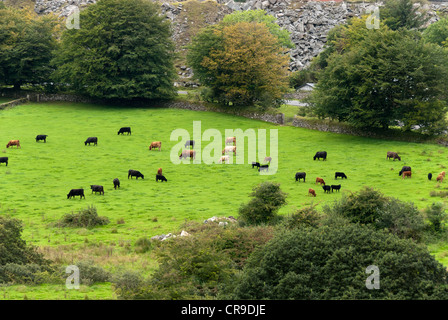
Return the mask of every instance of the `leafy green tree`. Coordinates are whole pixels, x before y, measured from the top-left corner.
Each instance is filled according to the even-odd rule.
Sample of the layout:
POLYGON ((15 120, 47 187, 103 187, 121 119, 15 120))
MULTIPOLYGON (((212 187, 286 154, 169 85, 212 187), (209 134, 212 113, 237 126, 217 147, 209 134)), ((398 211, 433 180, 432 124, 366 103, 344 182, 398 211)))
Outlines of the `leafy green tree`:
POLYGON ((438 203, 433 203, 429 206, 425 208, 424 212, 429 222, 431 230, 434 232, 438 233, 444 230, 445 228, 445 224, 448 218, 448 216, 445 210, 445 206, 443 203, 437 202, 438 203))
POLYGON ((347 299, 448 299, 448 273, 444 266, 435 260, 424 245, 420 245, 411 240, 402 239, 383 231, 376 231, 369 227, 356 224, 324 226, 317 228, 300 228, 280 233, 263 247, 252 254, 236 286, 221 296, 228 299, 267 299, 292 300, 347 299), (379 267, 379 289, 367 289, 366 284, 369 275, 365 271, 371 265, 379 267))
POLYGON ((14 89, 19 89, 24 84, 40 84, 50 81, 50 77, 53 70, 50 65, 50 62, 53 57, 53 52, 57 46, 56 37, 59 29, 57 20, 53 15, 38 16, 24 9, 21 10, 10 7, 2 6, 0 8, 0 85, 14 85, 14 89))
POLYGON ((396 30, 400 28, 413 29, 421 29, 428 19, 423 12, 419 12, 419 8, 414 6, 414 1, 410 0, 386 0, 384 7, 381 8, 381 19, 384 19, 387 26, 393 30, 396 30))
POLYGON ((80 29, 66 29, 62 36, 61 46, 53 63, 58 66, 56 77, 60 82, 69 84, 76 92, 99 98, 115 98, 132 99, 137 98, 160 99, 173 97, 175 90, 173 84, 176 75, 173 63, 174 49, 169 22, 160 14, 158 5, 147 0, 101 0, 80 12, 80 29))
POLYGON ((287 194, 280 189, 280 184, 269 182, 263 182, 253 188, 253 192, 251 194, 252 199, 246 204, 241 205, 239 209, 239 219, 243 222, 249 225, 265 224, 276 223, 277 213, 280 207, 286 203, 286 198, 287 194))
POLYGON ((448 18, 443 18, 438 21, 428 26, 423 32, 423 38, 428 42, 437 44, 441 46, 445 46, 445 48, 448 44, 447 42, 448 34, 448 18))

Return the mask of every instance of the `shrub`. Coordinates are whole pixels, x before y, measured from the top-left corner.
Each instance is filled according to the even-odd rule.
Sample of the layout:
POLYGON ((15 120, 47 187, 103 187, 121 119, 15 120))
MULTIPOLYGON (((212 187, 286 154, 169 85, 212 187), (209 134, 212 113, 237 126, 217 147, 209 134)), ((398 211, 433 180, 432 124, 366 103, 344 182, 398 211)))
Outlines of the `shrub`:
POLYGON ((438 203, 433 203, 429 206, 424 209, 424 212, 428 220, 430 225, 430 229, 434 232, 438 233, 444 230, 444 224, 447 219, 447 215, 445 211, 445 207, 443 203, 437 202, 438 203))
POLYGON ((138 253, 144 253, 148 252, 151 248, 151 240, 146 237, 142 237, 138 239, 137 240, 135 244, 135 251, 138 253))
MULTIPOLYGON (((93 261, 89 260, 84 261, 79 261, 75 264, 79 269, 80 283, 89 285, 98 282, 106 282, 110 280, 111 276, 109 272, 105 271, 102 267, 95 265, 93 261)), ((65 267, 64 270, 65 273, 65 267)))
POLYGON ((106 217, 102 217, 98 216, 96 208, 94 206, 90 206, 86 208, 79 210, 78 213, 65 214, 63 217, 56 225, 60 227, 74 227, 91 228, 100 225, 106 225, 111 221, 106 217))
POLYGON ((298 209, 290 215, 285 218, 282 224, 286 229, 294 229, 302 227, 317 227, 321 218, 319 212, 315 209, 316 205, 311 205, 298 209))

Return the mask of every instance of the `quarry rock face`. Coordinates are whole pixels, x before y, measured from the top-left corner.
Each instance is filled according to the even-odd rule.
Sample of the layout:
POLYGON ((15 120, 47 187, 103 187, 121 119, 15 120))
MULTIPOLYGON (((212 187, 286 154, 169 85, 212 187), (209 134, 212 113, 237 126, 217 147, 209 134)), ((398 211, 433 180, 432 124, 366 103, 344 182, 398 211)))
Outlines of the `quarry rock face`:
MULTIPOLYGON (((291 71, 299 70, 308 66, 312 58, 318 55, 322 50, 326 42, 328 32, 337 25, 344 24, 350 17, 359 17, 366 14, 369 8, 379 7, 381 12, 382 2, 374 3, 352 3, 329 1, 318 1, 320 2, 297 0, 246 0, 246 2, 237 2, 233 0, 215 0, 220 6, 221 14, 213 16, 212 20, 206 22, 211 24, 218 23, 224 15, 235 11, 261 9, 276 17, 278 25, 291 33, 290 37, 295 46, 289 52, 291 57, 290 66, 291 71)), ((36 0, 35 11, 39 14, 54 12, 61 16, 68 16, 76 5, 80 10, 97 1, 95 0, 36 0)), ((172 23, 173 27, 173 38, 175 42, 186 39, 184 34, 188 26, 179 17, 183 9, 181 1, 171 2, 167 0, 161 3, 161 10, 172 23)), ((426 11, 429 18, 428 24, 433 23, 439 20, 437 13, 448 13, 448 2, 440 2, 422 5, 421 8, 426 11)), ((189 79, 192 75, 191 71, 180 70, 180 76, 189 79)))

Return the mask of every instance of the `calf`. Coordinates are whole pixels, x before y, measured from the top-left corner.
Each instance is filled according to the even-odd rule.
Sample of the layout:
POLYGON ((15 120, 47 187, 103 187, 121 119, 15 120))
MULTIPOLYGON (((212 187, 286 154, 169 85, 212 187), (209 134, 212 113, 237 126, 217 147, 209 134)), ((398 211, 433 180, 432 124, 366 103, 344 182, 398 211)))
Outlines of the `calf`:
POLYGON ((402 176, 402 173, 405 171, 411 171, 411 167, 409 166, 403 166, 401 170, 399 172, 399 176, 402 176))
POLYGON ((183 150, 179 157, 179 159, 187 158, 191 158, 195 159, 195 157, 196 151, 194 150, 183 150))
POLYGON ((324 192, 329 193, 330 193, 331 189, 331 187, 326 185, 323 185, 322 187, 324 191, 324 192))
POLYGON ((323 152, 316 152, 315 157, 314 155, 313 160, 317 160, 316 159, 320 160, 322 158, 324 160, 326 160, 327 154, 327 152, 325 151, 321 151, 323 152))
POLYGON ((252 162, 252 170, 254 167, 258 167, 259 168, 260 167, 260 163, 258 162, 252 162))
POLYGON ((187 140, 185 144, 185 148, 187 148, 189 146, 194 148, 195 144, 195 141, 193 140, 187 140))
POLYGON ((270 157, 265 157, 264 162, 266 163, 270 163, 272 160, 272 158, 270 157))
POLYGON ((338 179, 336 178, 341 177, 343 180, 344 178, 347 179, 347 175, 346 177, 345 173, 341 172, 335 172, 335 179, 338 179))
POLYGON ((333 190, 339 191, 341 189, 341 185, 340 184, 338 185, 331 185, 331 190, 333 193, 333 190))
POLYGON ((162 175, 162 168, 159 168, 157 172, 157 175, 162 175))
POLYGON ((149 151, 150 150, 157 148, 158 148, 159 152, 161 149, 161 141, 155 141, 151 143, 149 147, 149 151))
POLYGON ((156 181, 157 183, 160 179, 163 183, 163 181, 167 182, 167 178, 166 180, 165 176, 157 174, 156 177, 156 181))
POLYGON ((37 142, 41 140, 43 140, 46 144, 46 137, 49 135, 37 135, 35 139, 36 141, 37 142))
POLYGON ((316 195, 315 190, 314 190, 310 188, 308 192, 308 196, 309 195, 316 197, 316 195))
POLYGON ((402 178, 403 180, 406 176, 407 177, 411 178, 412 172, 410 171, 404 171, 402 174, 402 178))
POLYGON ((303 179, 305 183, 306 173, 304 172, 297 172, 295 175, 295 179, 296 183, 298 180, 300 183, 300 179, 303 179))
POLYGON ((95 192, 95 193, 100 192, 101 195, 101 192, 104 196, 104 190, 103 186, 99 185, 90 185, 92 192, 92 193, 95 192))
POLYGON ((134 176, 135 176, 137 180, 140 176, 143 180, 144 179, 144 175, 140 172, 136 170, 129 170, 128 173, 128 180, 130 176, 132 180, 133 175, 134 176))
POLYGON ((10 140, 6 146, 6 148, 10 148, 9 147, 14 145, 18 148, 20 147, 21 149, 20 142, 19 140, 10 140))
POLYGON ((97 139, 98 141, 97 137, 88 137, 85 142, 85 147, 88 143, 90 147, 90 143, 94 143, 94 145, 97 145, 97 139))
POLYGON ((120 128, 117 134, 117 135, 121 134, 123 135, 124 133, 128 133, 129 136, 131 133, 131 128, 129 127, 123 127, 121 128, 120 128))
POLYGON ((260 165, 260 167, 258 169, 259 172, 264 171, 268 171, 269 167, 269 165, 260 165))
POLYGON ((236 137, 227 137, 225 141, 225 143, 226 145, 231 144, 235 145, 236 143, 236 137))
POLYGON ((431 180, 432 178, 432 173, 428 173, 428 180, 431 180))
POLYGON ((116 178, 113 180, 114 188, 115 190, 120 187, 120 182, 118 178, 116 178))
POLYGON ((401 159, 396 152, 392 152, 388 151, 387 154, 387 158, 388 160, 392 158, 393 158, 394 162, 396 158, 397 159, 400 161, 401 161, 401 159))
POLYGON ((8 163, 8 157, 0 157, 0 163, 5 163, 7 167, 8 163))
POLYGON ((224 155, 226 156, 222 156, 219 160, 218 163, 224 163, 222 162, 229 163, 230 159, 231 158, 227 155, 224 155))
POLYGON ((444 177, 442 177, 444 176, 439 174, 436 179, 437 182, 440 182, 438 181, 443 182, 444 177))
POLYGON ((323 179, 318 177, 316 179, 316 184, 318 184, 318 183, 322 185, 325 185, 325 183, 323 179))
POLYGON ((69 193, 67 195, 67 199, 71 199, 69 198, 77 196, 79 195, 81 200, 84 197, 85 200, 84 189, 71 189, 69 193))

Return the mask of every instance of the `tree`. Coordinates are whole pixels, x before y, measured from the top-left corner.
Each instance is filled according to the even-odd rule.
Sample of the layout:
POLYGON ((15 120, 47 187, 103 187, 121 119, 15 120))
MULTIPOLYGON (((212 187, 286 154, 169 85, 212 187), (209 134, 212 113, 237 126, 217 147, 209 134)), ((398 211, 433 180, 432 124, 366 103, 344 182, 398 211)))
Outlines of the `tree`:
POLYGON ((393 30, 398 30, 399 28, 414 29, 421 29, 428 19, 423 12, 419 12, 419 8, 414 6, 414 2, 411 0, 387 0, 384 6, 381 10, 381 18, 385 20, 386 25, 393 30))
POLYGON ((261 249, 253 253, 249 259, 238 284, 223 298, 240 300, 277 299, 284 300, 313 299, 444 299, 448 299, 448 273, 444 266, 435 260, 424 245, 417 244, 410 240, 402 239, 383 231, 376 231, 368 227, 355 224, 347 225, 327 225, 317 228, 301 228, 279 233, 261 249), (369 276, 365 271, 371 265, 378 267, 380 274, 379 289, 369 289, 365 286, 369 276))
POLYGON ((437 44, 441 46, 445 46, 445 48, 448 44, 447 42, 448 34, 448 18, 443 18, 438 21, 428 26, 423 32, 423 38, 428 42, 437 44))
POLYGON ((88 7, 80 13, 80 28, 67 30, 62 34, 61 47, 54 62, 58 67, 56 74, 58 80, 63 83, 68 83, 76 92, 99 98, 120 98, 127 99, 142 98, 155 99, 172 97, 175 93, 173 84, 175 77, 175 70, 173 65, 174 45, 171 39, 170 23, 160 14, 158 5, 146 0, 101 0, 88 7))
POLYGON ((3 6, 0 9, 0 85, 14 85, 14 89, 19 89, 24 84, 40 84, 50 81, 50 76, 53 71, 50 64, 56 45, 56 34, 59 32, 57 20, 53 15, 38 16, 24 9, 20 10, 9 7, 3 6))
POLYGON ((254 187, 251 195, 252 199, 249 203, 241 205, 239 209, 239 219, 243 222, 249 225, 263 224, 264 223, 268 224, 276 221, 277 212, 280 207, 286 203, 286 195, 288 195, 281 190, 279 184, 268 182, 264 182, 254 187))
POLYGON ((357 127, 374 127, 387 128, 398 120, 403 121, 403 129, 408 130, 417 125, 422 133, 432 134, 439 133, 442 128, 446 126, 446 121, 443 116, 446 112, 445 93, 448 84, 447 77, 448 68, 447 61, 447 52, 439 46, 424 42, 419 34, 403 29, 396 31, 391 30, 386 27, 375 30, 369 30, 370 35, 352 46, 341 54, 334 52, 327 58, 328 66, 320 73, 317 88, 312 94, 311 101, 315 108, 317 114, 322 117, 328 117, 348 122, 357 127))
POLYGON ((187 58, 189 64, 193 69, 196 77, 205 85, 212 89, 212 97, 222 104, 244 106, 244 105, 279 106, 284 94, 288 88, 288 63, 289 59, 284 50, 279 43, 279 39, 270 33, 269 29, 265 24, 256 22, 238 22, 234 24, 220 24, 204 29, 192 41, 187 58))

